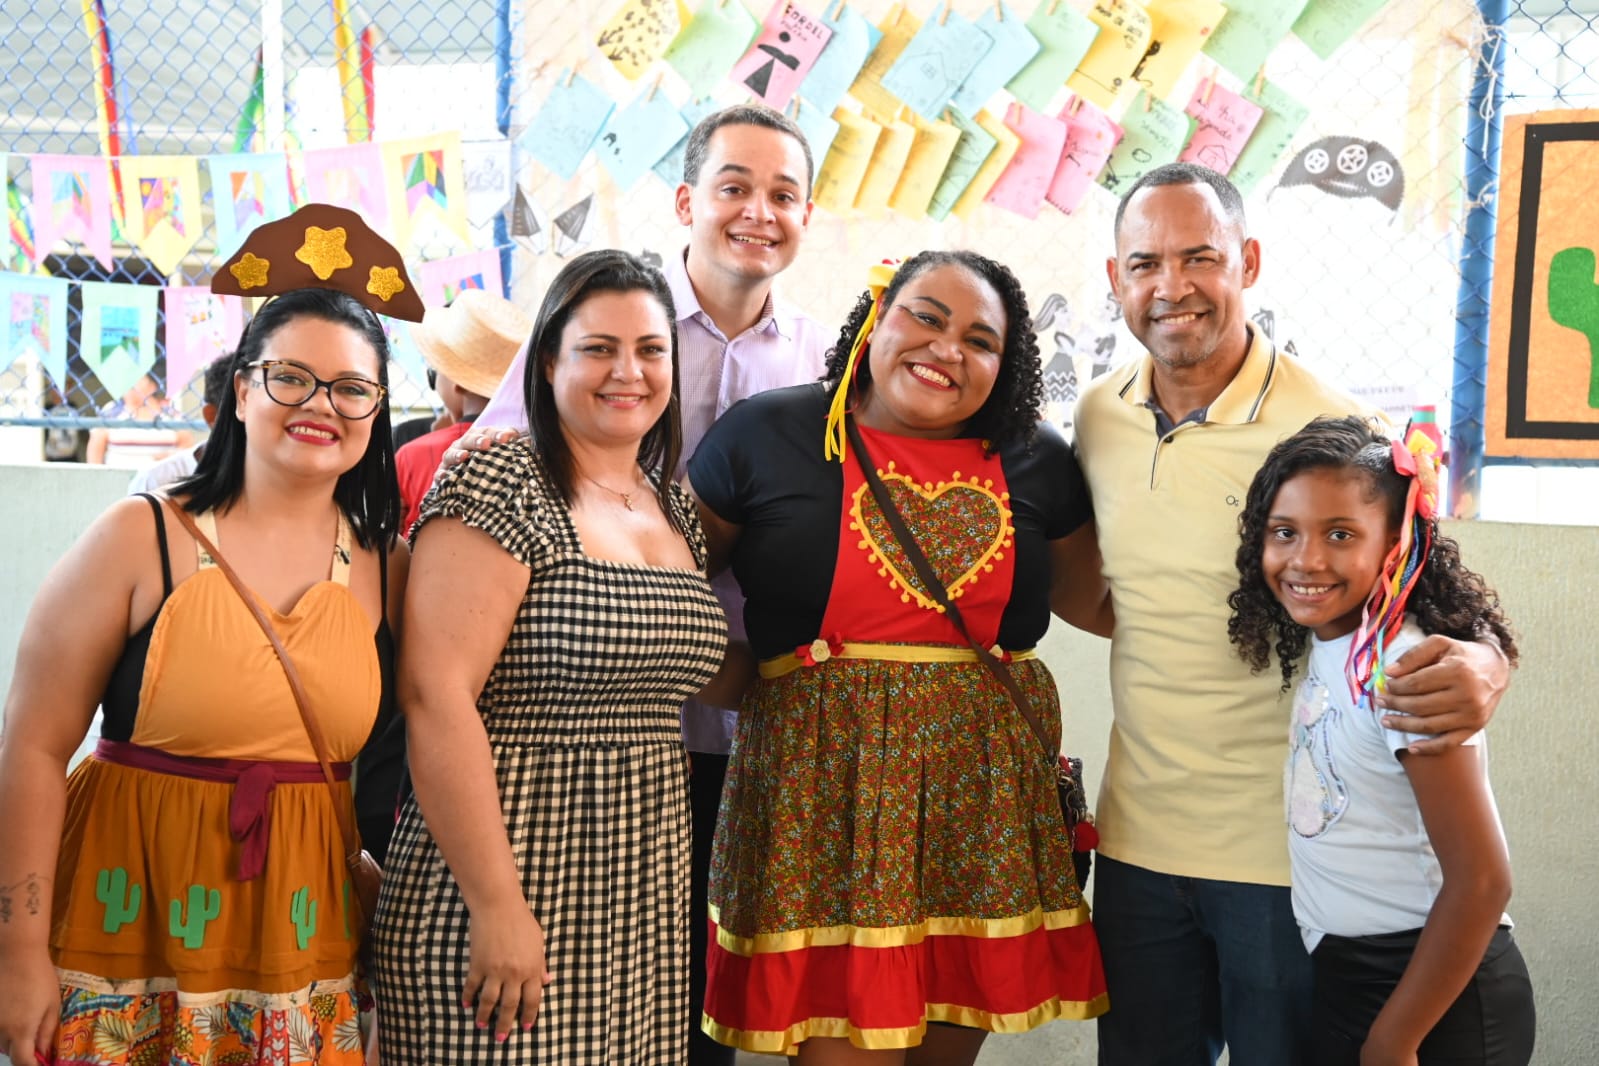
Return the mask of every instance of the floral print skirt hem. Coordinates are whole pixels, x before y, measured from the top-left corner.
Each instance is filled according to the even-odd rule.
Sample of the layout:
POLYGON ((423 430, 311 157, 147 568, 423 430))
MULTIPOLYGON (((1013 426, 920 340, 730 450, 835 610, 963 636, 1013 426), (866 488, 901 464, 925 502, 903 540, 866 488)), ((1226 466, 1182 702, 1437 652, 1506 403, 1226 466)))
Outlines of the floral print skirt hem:
POLYGON ((356 978, 319 982, 289 994, 268 994, 244 990, 197 993, 180 992, 171 978, 113 982, 82 973, 60 971, 61 1013, 55 1048, 56 1066, 257 1066, 359 1066, 363 1064, 371 999, 356 978))

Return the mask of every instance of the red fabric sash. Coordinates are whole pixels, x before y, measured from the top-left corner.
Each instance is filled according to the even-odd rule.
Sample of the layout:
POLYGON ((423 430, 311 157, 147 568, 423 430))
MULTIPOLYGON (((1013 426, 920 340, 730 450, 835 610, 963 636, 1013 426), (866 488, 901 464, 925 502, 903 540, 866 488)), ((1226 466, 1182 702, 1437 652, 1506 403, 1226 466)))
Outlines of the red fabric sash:
MULTIPOLYGON (((267 856, 270 822, 270 797, 277 784, 324 783, 321 768, 317 762, 280 762, 176 756, 153 748, 101 738, 94 757, 103 762, 154 772, 205 781, 235 784, 229 807, 230 836, 241 845, 237 879, 244 882, 262 874, 267 856)), ((348 780, 351 774, 351 763, 332 763, 335 779, 348 780)))

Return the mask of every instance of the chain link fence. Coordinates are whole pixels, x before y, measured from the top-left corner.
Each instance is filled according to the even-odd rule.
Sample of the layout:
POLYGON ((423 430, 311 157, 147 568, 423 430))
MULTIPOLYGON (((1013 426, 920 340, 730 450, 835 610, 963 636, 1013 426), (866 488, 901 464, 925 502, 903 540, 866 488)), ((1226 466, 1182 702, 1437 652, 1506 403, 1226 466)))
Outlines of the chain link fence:
MULTIPOLYGON (((1250 299, 1255 322, 1320 373, 1404 415, 1431 408, 1444 434, 1480 438, 1481 398, 1482 361, 1457 342, 1457 319, 1480 331, 1468 314, 1472 291, 1487 293, 1481 250, 1467 229, 1471 206, 1494 193, 1491 180, 1474 200, 1464 183, 1473 132, 1508 111, 1590 106, 1599 90, 1598 0, 1508 2, 1502 27, 1491 25, 1470 0, 1394 3, 1383 5, 1352 40, 1323 59, 1293 35, 1270 51, 1262 77, 1309 109, 1277 166, 1246 197, 1251 229, 1264 245, 1264 271, 1250 299), (1400 197, 1364 181, 1339 189, 1326 180, 1359 154, 1362 178, 1377 161, 1391 161, 1400 197), (1473 109, 1473 86, 1492 85, 1487 115, 1473 109)), ((373 125, 376 141, 459 128, 464 139, 517 138, 560 80, 576 68, 620 106, 649 91, 689 105, 688 84, 660 61, 634 82, 621 77, 594 42, 622 2, 593 6, 501 0, 369 0, 349 6, 352 29, 375 28, 373 125)), ((284 151, 347 143, 331 0, 151 1, 113 6, 109 20, 124 154, 206 155, 247 149, 258 53, 268 29, 283 32, 288 109, 284 151)), ((929 247, 968 245, 1008 262, 1029 291, 1046 365, 1051 417, 1066 425, 1081 386, 1135 352, 1105 281, 1115 195, 1096 188, 1069 217, 1046 205, 1035 220, 985 204, 967 219, 815 211, 799 260, 779 283, 787 296, 828 324, 841 320, 862 284, 864 263, 929 247)), ((531 308, 566 257, 585 247, 613 246, 662 257, 678 253, 687 237, 673 210, 671 183, 652 173, 621 189, 591 155, 570 179, 548 171, 518 148, 510 159, 535 233, 512 242, 502 221, 473 226, 471 249, 501 248, 511 297, 531 308)), ((0 149, 12 153, 13 201, 37 210, 38 197, 17 157, 34 153, 100 154, 93 62, 82 11, 18 0, 0 12, 0 149)), ((27 360, 0 369, 0 422, 77 428, 150 416, 120 410, 73 348, 63 388, 27 360)), ((220 261, 210 228, 170 280, 123 242, 109 271, 78 245, 55 247, 43 265, 57 277, 145 284, 205 284, 220 261)), ((199 404, 193 383, 167 381, 160 361, 150 375, 167 401, 155 418, 193 422, 199 404)), ((397 369, 393 393, 400 407, 424 410, 433 402, 424 384, 397 369)), ((1216 67, 1200 55, 1165 99, 1179 108, 1216 67)), ((863 0, 850 6, 875 23, 891 9, 888 0, 863 0)), ((742 100, 743 88, 727 80, 714 93, 718 104, 742 100)), ((993 5, 966 0, 952 9, 974 19, 993 5)), ((467 249, 440 245, 414 250, 424 260, 467 249)), ((1241 92, 1250 86, 1221 71, 1218 82, 1241 92)), ((924 18, 941 9, 926 0, 910 7, 924 18)), ((79 310, 72 304, 67 331, 77 337, 79 310)))

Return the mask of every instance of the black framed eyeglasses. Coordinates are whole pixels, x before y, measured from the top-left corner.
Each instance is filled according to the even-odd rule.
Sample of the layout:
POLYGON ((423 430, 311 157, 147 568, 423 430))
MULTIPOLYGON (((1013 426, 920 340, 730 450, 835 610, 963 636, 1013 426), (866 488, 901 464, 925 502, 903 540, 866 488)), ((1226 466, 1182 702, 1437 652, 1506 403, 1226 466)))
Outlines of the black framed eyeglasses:
POLYGON ((380 384, 359 376, 344 376, 329 380, 322 379, 300 364, 283 360, 261 360, 246 364, 246 371, 260 370, 262 384, 269 399, 283 406, 296 407, 307 403, 318 389, 325 389, 335 412, 347 419, 363 420, 376 413, 388 390, 380 384))

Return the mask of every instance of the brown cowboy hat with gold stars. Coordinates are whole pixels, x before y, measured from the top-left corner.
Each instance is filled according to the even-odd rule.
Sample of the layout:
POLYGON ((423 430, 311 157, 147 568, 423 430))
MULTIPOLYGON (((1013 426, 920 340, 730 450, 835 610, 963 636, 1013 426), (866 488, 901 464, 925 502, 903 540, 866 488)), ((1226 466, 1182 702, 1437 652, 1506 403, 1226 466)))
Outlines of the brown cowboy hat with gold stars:
POLYGON ((419 323, 425 314, 423 304, 398 251, 351 210, 314 202, 301 207, 288 217, 258 226, 211 280, 212 293, 261 297, 314 286, 344 292, 376 313, 419 323))

